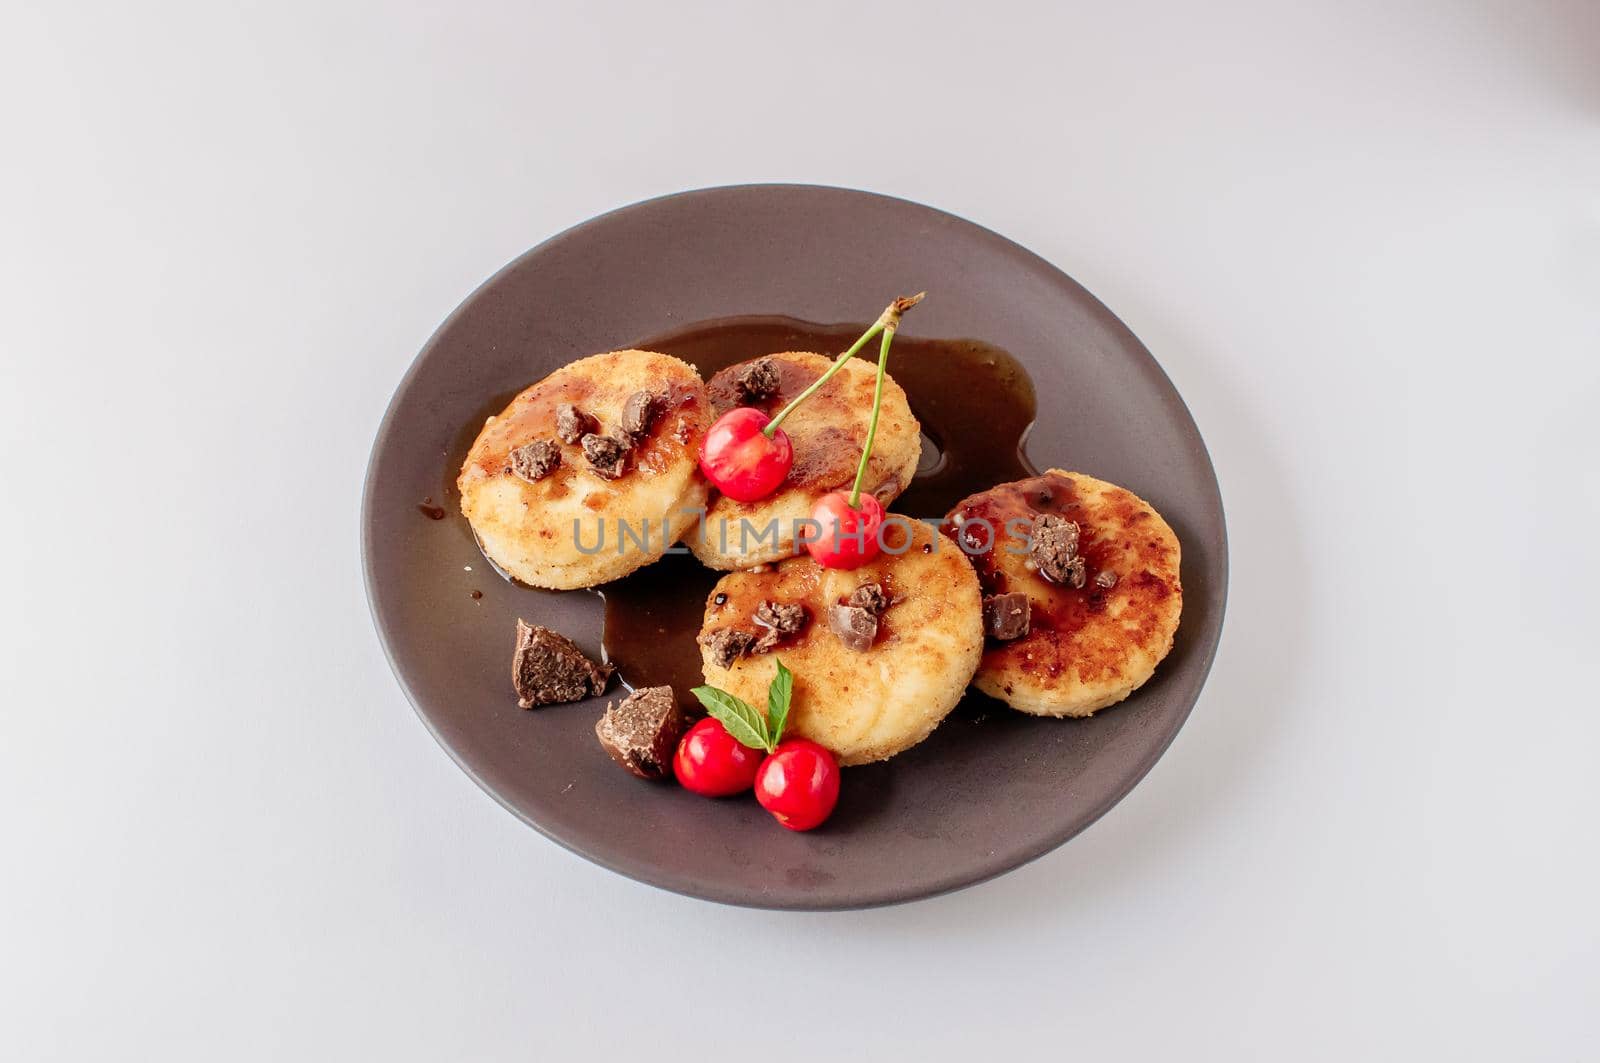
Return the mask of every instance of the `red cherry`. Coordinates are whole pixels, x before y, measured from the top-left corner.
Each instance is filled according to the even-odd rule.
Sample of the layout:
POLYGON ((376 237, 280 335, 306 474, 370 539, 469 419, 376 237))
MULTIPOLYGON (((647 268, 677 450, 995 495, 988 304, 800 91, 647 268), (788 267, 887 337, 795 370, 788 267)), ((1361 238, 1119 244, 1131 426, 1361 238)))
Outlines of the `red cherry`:
POLYGON ((680 784, 691 791, 705 796, 718 797, 740 793, 751 787, 761 764, 762 751, 746 746, 730 735, 720 722, 712 718, 705 718, 693 725, 680 740, 673 761, 674 773, 680 784))
POLYGON ((824 822, 834 810, 840 790, 840 769, 833 755, 825 748, 810 740, 797 738, 780 742, 773 753, 761 763, 755 782, 756 800, 786 828, 798 831, 810 830, 824 822))
POLYGON ((785 479, 793 462, 793 449, 788 436, 779 428, 770 437, 763 431, 771 420, 766 414, 752 407, 738 407, 727 412, 714 422, 703 438, 699 459, 700 467, 707 479, 723 494, 738 501, 754 501, 772 494, 785 479))
POLYGON ((820 530, 810 530, 804 546, 821 567, 835 569, 853 569, 875 558, 881 550, 880 535, 886 513, 876 497, 865 493, 860 496, 857 509, 850 506, 848 492, 836 491, 819 498, 812 511, 810 518, 820 526, 820 530))

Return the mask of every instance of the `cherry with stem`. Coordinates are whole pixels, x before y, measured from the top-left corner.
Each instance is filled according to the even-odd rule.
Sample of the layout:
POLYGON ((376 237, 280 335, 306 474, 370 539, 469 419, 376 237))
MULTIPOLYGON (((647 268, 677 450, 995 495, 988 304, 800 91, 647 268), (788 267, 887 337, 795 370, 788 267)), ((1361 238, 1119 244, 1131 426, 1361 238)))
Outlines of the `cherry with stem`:
POLYGON ((879 320, 882 332, 871 416, 856 475, 850 491, 833 491, 818 500, 811 515, 821 530, 804 544, 816 562, 826 568, 853 569, 869 561, 881 551, 880 534, 886 511, 875 495, 862 493, 880 418, 888 355, 902 313, 921 301, 926 292, 915 296, 896 300, 879 320))
POLYGON ((723 495, 738 501, 756 501, 773 493, 783 482, 793 464, 793 444, 779 425, 800 405, 822 387, 876 335, 892 336, 901 315, 922 299, 925 292, 915 296, 896 299, 850 347, 839 355, 825 372, 771 418, 754 407, 741 407, 728 411, 713 424, 702 441, 699 462, 705 476, 723 495))

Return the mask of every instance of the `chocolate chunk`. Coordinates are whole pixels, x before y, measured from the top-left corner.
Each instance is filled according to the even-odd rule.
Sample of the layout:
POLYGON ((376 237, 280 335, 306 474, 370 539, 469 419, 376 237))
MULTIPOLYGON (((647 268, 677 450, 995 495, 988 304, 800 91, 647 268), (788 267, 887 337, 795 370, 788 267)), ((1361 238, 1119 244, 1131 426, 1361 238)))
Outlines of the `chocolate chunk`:
POLYGON ((803 604, 782 604, 775 601, 765 600, 759 605, 754 617, 757 623, 770 628, 783 636, 791 636, 797 634, 805 627, 810 615, 803 604))
POLYGON ((1076 523, 1054 514, 1041 514, 1033 522, 1029 548, 1029 557, 1042 574, 1055 582, 1080 587, 1084 586, 1084 565, 1072 566, 1078 550, 1080 530, 1076 523))
POLYGON ((594 663, 568 638, 550 629, 518 619, 512 677, 520 708, 531 708, 535 706, 576 701, 603 693, 614 670, 611 665, 594 663))
POLYGON ((1096 575, 1095 582, 1096 586, 1103 589, 1109 589, 1115 586, 1118 580, 1117 573, 1107 570, 1103 570, 1096 575))
POLYGON ((582 449, 594 472, 605 479, 616 479, 622 475, 625 468, 630 447, 629 443, 611 436, 590 433, 583 436, 581 440, 582 449))
POLYGON ((859 586, 852 592, 848 601, 849 605, 867 609, 875 617, 879 616, 891 605, 891 599, 880 583, 873 582, 859 586))
POLYGON ((632 394, 625 403, 621 421, 621 429, 630 439, 637 441, 645 435, 660 412, 664 403, 663 397, 657 393, 645 390, 641 390, 632 394))
POLYGON ((828 618, 830 628, 847 648, 860 652, 870 649, 876 637, 879 625, 877 617, 868 609, 860 606, 834 604, 829 607, 828 618))
POLYGON ((557 407, 557 437, 563 442, 570 444, 577 444, 585 434, 598 433, 600 426, 597 419, 581 411, 574 404, 566 403, 557 407))
POLYGON ((719 668, 728 669, 735 660, 747 653, 756 640, 755 636, 747 632, 730 628, 726 628, 700 635, 699 641, 711 650, 712 660, 719 668))
POLYGON ((1075 589, 1081 589, 1086 586, 1087 578, 1086 560, 1083 556, 1079 555, 1073 557, 1067 564, 1066 568, 1067 576, 1065 583, 1075 589))
POLYGON ((536 482, 551 474, 561 463, 561 455, 559 445, 556 441, 547 439, 532 442, 512 450, 510 458, 512 473, 528 482, 536 482))
POLYGON ((744 404, 748 404, 768 398, 778 391, 780 384, 779 370, 771 358, 762 358, 745 365, 736 372, 733 381, 735 389, 744 404))
POLYGON ((640 778, 657 779, 668 776, 674 751, 687 723, 670 686, 640 688, 616 703, 608 705, 595 730, 601 746, 619 765, 640 778))
POLYGON ((985 597, 983 601, 983 615, 986 632, 991 637, 1005 642, 1026 636, 1030 630, 1031 616, 1030 600, 1025 593, 1015 592, 985 597))
POLYGON ((784 639, 794 636, 804 629, 809 619, 809 613, 803 604, 783 604, 768 600, 759 605, 754 617, 757 624, 766 628, 751 649, 753 653, 769 652, 784 639))

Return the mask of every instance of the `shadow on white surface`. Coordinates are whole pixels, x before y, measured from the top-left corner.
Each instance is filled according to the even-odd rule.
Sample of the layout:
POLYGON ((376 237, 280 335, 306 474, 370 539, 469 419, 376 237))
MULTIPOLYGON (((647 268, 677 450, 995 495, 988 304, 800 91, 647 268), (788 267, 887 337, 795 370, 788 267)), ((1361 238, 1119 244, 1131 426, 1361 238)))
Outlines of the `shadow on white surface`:
POLYGON ((1587 112, 1600 111, 1600 6, 1589 0, 1556 0, 1532 5, 1499 3, 1489 0, 1477 4, 1485 27, 1502 46, 1506 60, 1555 95, 1575 104, 1587 112))

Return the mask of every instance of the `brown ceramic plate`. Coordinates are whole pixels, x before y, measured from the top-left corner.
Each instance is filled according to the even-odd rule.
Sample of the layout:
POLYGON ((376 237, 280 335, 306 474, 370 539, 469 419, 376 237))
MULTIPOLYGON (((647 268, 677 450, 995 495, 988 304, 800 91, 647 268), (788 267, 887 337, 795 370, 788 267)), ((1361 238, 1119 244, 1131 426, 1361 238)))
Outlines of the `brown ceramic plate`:
POLYGON ((365 578, 377 629, 400 683, 429 729, 461 767, 492 796, 547 837, 605 867, 670 890, 727 903, 780 908, 850 908, 911 900, 977 883, 1038 857, 1080 832, 1124 796, 1162 754, 1196 702, 1219 642, 1227 578, 1225 529, 1218 485, 1198 429, 1159 365, 1116 316, 1070 278, 1015 243, 960 218, 917 204, 855 190, 768 184, 694 191, 625 207, 568 230, 522 256, 474 292, 431 338, 401 382, 378 432, 367 473, 362 519, 365 578), (605 699, 529 712, 517 709, 508 678, 514 624, 518 615, 557 628, 598 652, 603 606, 597 594, 540 592, 502 581, 483 559, 457 506, 452 476, 478 426, 513 393, 571 360, 704 320, 749 314, 782 314, 813 322, 869 321, 889 296, 922 289, 931 295, 907 320, 904 336, 976 338, 1008 350, 1028 369, 1036 389, 1040 417, 1026 444, 1033 465, 1070 467, 1127 486, 1159 508, 1183 542, 1184 613, 1174 649, 1152 680, 1125 703, 1085 721, 1055 721, 961 707, 925 743, 883 764, 847 770, 840 806, 825 828, 802 835, 782 830, 751 800, 709 801, 669 784, 645 784, 626 775, 600 751, 592 730, 605 699), (438 521, 418 511, 426 497, 448 512, 438 521))

